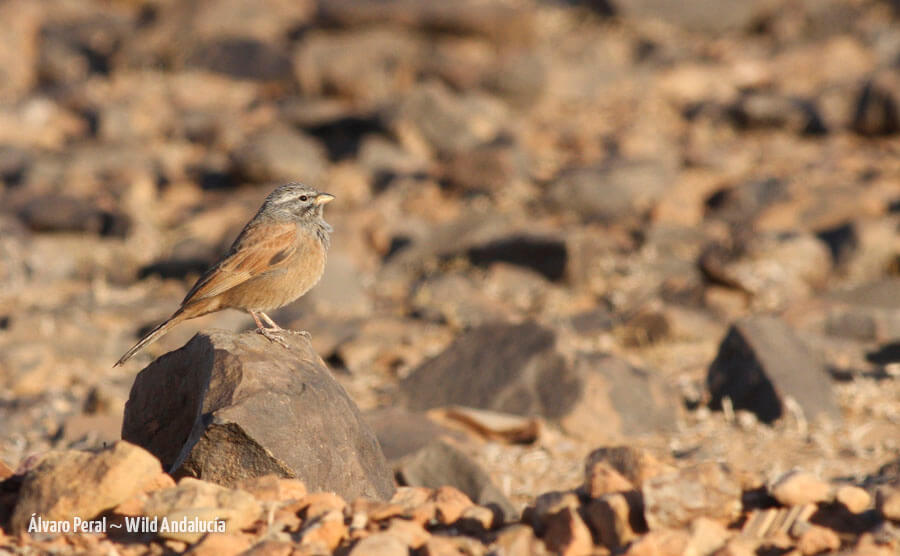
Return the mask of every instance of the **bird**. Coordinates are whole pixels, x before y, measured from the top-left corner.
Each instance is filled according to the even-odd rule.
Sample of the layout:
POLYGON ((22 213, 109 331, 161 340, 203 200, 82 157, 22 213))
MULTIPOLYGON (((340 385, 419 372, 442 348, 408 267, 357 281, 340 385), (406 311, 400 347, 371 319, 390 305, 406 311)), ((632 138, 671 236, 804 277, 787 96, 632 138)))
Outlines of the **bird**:
POLYGON ((286 332, 266 314, 301 297, 319 281, 324 271, 332 228, 323 218, 324 207, 336 197, 300 183, 287 183, 276 188, 268 195, 255 215, 244 227, 225 255, 202 275, 188 292, 178 309, 167 319, 145 335, 117 361, 114 367, 120 366, 145 346, 157 340, 180 322, 227 308, 243 310, 250 314, 257 326, 257 331, 271 341, 287 346, 280 334, 286 332))

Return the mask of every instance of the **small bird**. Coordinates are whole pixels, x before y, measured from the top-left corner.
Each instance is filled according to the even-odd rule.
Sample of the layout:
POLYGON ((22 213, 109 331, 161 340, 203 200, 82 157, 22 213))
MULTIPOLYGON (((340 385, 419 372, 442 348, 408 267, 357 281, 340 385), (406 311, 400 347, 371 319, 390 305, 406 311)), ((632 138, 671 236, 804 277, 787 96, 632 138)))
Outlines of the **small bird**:
POLYGON ((260 333, 270 340, 287 345, 277 334, 285 331, 264 312, 279 308, 301 297, 318 282, 323 274, 332 228, 323 218, 324 206, 336 197, 298 183, 289 183, 278 187, 269 194, 256 214, 245 226, 224 257, 199 278, 171 317, 150 331, 118 360, 115 366, 120 366, 146 345, 156 340, 179 322, 228 308, 244 310, 252 316, 260 333), (265 328, 260 318, 270 326, 265 328))

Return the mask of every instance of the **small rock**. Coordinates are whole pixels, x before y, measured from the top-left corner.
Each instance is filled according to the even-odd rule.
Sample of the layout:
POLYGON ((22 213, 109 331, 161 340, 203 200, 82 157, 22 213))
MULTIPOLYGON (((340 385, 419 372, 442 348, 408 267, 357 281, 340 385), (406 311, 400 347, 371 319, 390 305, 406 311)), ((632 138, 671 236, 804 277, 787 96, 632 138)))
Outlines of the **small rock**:
POLYGON ((91 233, 97 235, 123 237, 127 235, 130 227, 130 221, 127 216, 102 209, 90 201, 61 195, 50 195, 31 198, 20 211, 19 215, 24 224, 35 232, 63 232, 70 231, 91 233))
POLYGON ((691 31, 717 34, 729 31, 748 30, 762 17, 766 14, 766 4, 745 3, 739 0, 728 0, 721 2, 714 0, 698 0, 687 5, 676 0, 631 0, 615 3, 618 15, 629 19, 642 18, 658 19, 691 31))
POLYGON ((325 94, 353 100, 364 105, 385 102, 402 94, 414 85, 416 73, 422 62, 424 47, 414 35, 397 30, 377 27, 346 32, 328 32, 314 31, 303 37, 294 54, 294 71, 302 91, 311 97, 325 94))
POLYGON ((468 0, 461 1, 451 6, 438 2, 421 2, 413 0, 334 0, 319 4, 319 17, 326 23, 340 27, 365 27, 380 23, 432 32, 482 36, 500 43, 529 43, 534 35, 534 19, 531 10, 497 1, 488 2, 468 0))
POLYGON ((533 506, 526 508, 523 514, 523 521, 530 523, 538 536, 543 536, 549 516, 553 515, 567 508, 577 510, 580 506, 580 501, 578 497, 574 492, 568 491, 550 491, 539 495, 535 500, 533 506))
POLYGON ((876 75, 864 83, 856 101, 856 107, 851 126, 853 130, 862 135, 871 136, 891 135, 900 132, 900 104, 896 95, 897 87, 897 78, 890 74, 876 75))
POLYGON ((492 546, 495 547, 498 556, 539 556, 547 553, 542 542, 535 536, 532 528, 521 524, 515 524, 503 529, 497 536, 492 546))
POLYGON ((586 475, 590 473, 592 468, 598 463, 606 463, 623 476, 634 485, 639 488, 648 480, 653 477, 671 470, 668 466, 662 463, 648 451, 630 446, 611 446, 599 448, 590 453, 586 460, 586 475))
POLYGON ((584 487, 586 492, 590 498, 598 498, 606 494, 624 492, 634 490, 632 483, 617 471, 606 461, 594 461, 587 467, 584 487))
POLYGON ((305 496, 296 503, 298 514, 305 519, 313 519, 333 511, 343 513, 347 505, 343 498, 332 492, 314 492, 305 496))
POLYGON ((250 37, 218 37, 203 41, 195 45, 187 55, 185 63, 187 67, 202 69, 240 79, 267 82, 290 82, 293 77, 291 60, 284 48, 250 37))
POLYGON ((797 547, 803 555, 808 555, 819 554, 825 552, 837 550, 841 545, 841 540, 837 533, 827 528, 815 525, 811 525, 800 537, 797 541, 797 547))
POLYGON ((640 534, 646 532, 647 528, 643 515, 643 505, 640 493, 636 491, 629 491, 604 495, 590 502, 584 509, 585 519, 601 544, 613 551, 625 546, 632 541, 640 534))
POLYGON ((593 541, 589 530, 580 517, 576 509, 567 507, 558 512, 550 515, 545 520, 545 529, 542 537, 548 549, 553 552, 565 556, 577 556, 590 554, 593 547, 593 541))
POLYGON ((348 537, 348 529, 345 523, 343 512, 338 510, 328 510, 312 518, 307 516, 299 533, 301 547, 306 547, 313 551, 325 549, 330 554, 342 541, 348 537))
POLYGON ((686 532, 677 530, 660 530, 647 533, 631 544, 625 554, 625 556, 681 556, 687 553, 686 550, 689 545, 689 537, 686 532))
POLYGON ((457 95, 439 82, 428 82, 413 89, 391 113, 385 115, 387 126, 405 141, 423 142, 436 152, 446 156, 456 152, 467 151, 491 142, 501 134, 501 122, 506 120, 506 110, 498 102, 471 93, 463 96, 457 95))
POLYGON ((238 487, 252 494, 257 500, 274 502, 281 501, 298 500, 307 495, 307 490, 304 484, 300 480, 282 478, 275 475, 268 475, 246 479, 240 482, 238 487))
POLYGON ((312 491, 329 490, 351 499, 363 495, 375 498, 388 498, 393 491, 393 481, 374 434, 363 421, 358 409, 302 335, 284 334, 290 349, 273 350, 271 342, 253 331, 238 335, 220 330, 197 334, 185 347, 161 357, 137 375, 126 406, 122 432, 124 438, 147 447, 164 461, 166 467, 230 486, 248 478, 270 474, 299 479, 312 491))
MULTIPOLYGON (((225 520, 227 532, 234 533, 249 526, 261 516, 262 506, 248 493, 238 490, 233 490, 192 478, 186 477, 179 481, 176 487, 150 492, 142 510, 143 515, 171 521, 176 520, 192 521, 195 517, 201 521, 225 520)), ((204 536, 205 531, 179 530, 159 531, 161 537, 192 543, 204 536)))
POLYGON ((710 248, 701 254, 699 262, 704 273, 714 281, 738 289, 751 296, 752 306, 758 311, 777 311, 798 300, 809 297, 826 283, 832 268, 831 252, 825 242, 811 233, 782 233, 769 232, 757 234, 729 249, 710 248))
POLYGON ((466 523, 474 525, 469 529, 474 529, 475 533, 491 530, 497 525, 497 514, 492 510, 484 506, 476 505, 472 505, 465 509, 460 516, 461 527, 464 527, 466 523))
POLYGON ((533 235, 514 235, 495 239, 483 244, 475 245, 469 248, 467 255, 472 264, 478 266, 488 266, 500 262, 532 269, 552 281, 557 281, 563 278, 567 264, 568 254, 565 242, 561 238, 533 235))
POLYGON ((582 168, 565 171, 556 179, 549 191, 549 198, 558 206, 572 211, 586 219, 609 223, 624 222, 642 218, 647 214, 673 180, 671 169, 657 162, 636 160, 638 161, 620 161, 599 166, 582 168))
POLYGON ((691 524, 690 529, 690 538, 687 546, 685 550, 686 555, 691 553, 702 555, 711 554, 717 550, 724 546, 731 534, 721 522, 703 517, 695 519, 691 524))
POLYGON ((651 478, 643 484, 642 489, 644 504, 644 513, 650 530, 687 527, 695 518, 702 517, 730 521, 739 515, 741 508, 741 485, 720 463, 706 462, 651 478))
POLYGON ((540 100, 546 90, 547 80, 547 69, 543 60, 536 54, 523 50, 503 55, 497 62, 495 71, 486 72, 483 79, 483 85, 508 101, 516 107, 530 107, 540 100))
POLYGON ((437 488, 430 498, 436 504, 436 514, 441 523, 445 525, 449 525, 456 522, 463 514, 465 510, 475 505, 468 497, 457 488, 450 486, 442 486, 437 488))
POLYGON ((421 548, 427 541, 430 537, 430 533, 417 523, 413 521, 402 518, 393 518, 388 522, 388 526, 384 529, 384 533, 391 535, 399 539, 406 545, 415 550, 421 548))
POLYGON ((888 487, 877 490, 876 501, 876 506, 880 514, 886 519, 895 522, 900 522, 900 489, 888 487))
POLYGON ((787 324, 775 317, 760 316, 746 318, 733 324, 720 346, 718 355, 710 366, 707 376, 707 386, 711 394, 713 407, 720 407, 724 397, 730 398, 735 409, 746 409, 753 412, 764 422, 771 423, 783 415, 787 397, 794 398, 809 420, 821 415, 835 419, 840 417, 840 412, 829 383, 830 379, 823 363, 814 357, 787 324))
POLYGON ((760 540, 737 536, 726 543, 725 546, 715 552, 713 556, 756 556, 760 540))
POLYGON ((798 134, 811 135, 823 134, 827 131, 823 119, 818 110, 815 102, 806 99, 790 98, 776 93, 755 91, 743 94, 729 110, 733 119, 738 126, 749 129, 760 128, 779 128, 788 129, 798 134))
POLYGON ((855 486, 845 485, 838 488, 834 498, 853 514, 860 514, 869 508, 872 502, 872 498, 866 490, 855 486))
POLYGON ((36 514, 46 520, 69 520, 76 516, 87 520, 135 495, 162 473, 160 462, 146 450, 124 441, 119 441, 109 447, 94 453, 77 451, 51 452, 44 456, 36 467, 28 471, 21 486, 17 503, 10 522, 12 531, 26 531, 31 515, 36 514))
POLYGON ((900 336, 900 285, 900 279, 888 278, 865 283, 853 288, 829 294, 829 307, 825 325, 827 332, 831 335, 853 338, 863 341, 888 342, 900 336))
POLYGON ((451 187, 466 192, 494 192, 499 193, 526 175, 527 170, 524 151, 514 145, 498 145, 490 144, 478 148, 473 151, 455 153, 445 162, 443 176, 451 187))
POLYGON ((541 425, 541 420, 503 413, 464 407, 451 407, 443 412, 443 417, 464 425, 488 439, 512 443, 522 443, 527 444, 536 441, 540 435, 541 425))
POLYGON ((246 535, 221 533, 207 535, 194 545, 185 553, 191 556, 236 556, 244 553, 252 545, 252 539, 246 535))
POLYGON ((0 34, 0 65, 3 69, 0 79, 0 101, 9 102, 31 89, 36 83, 38 77, 42 16, 40 7, 26 0, 18 0, 13 2, 7 2, 0 6, 0 19, 6 22, 0 34))
POLYGON ((470 280, 459 274, 441 274, 422 281, 411 299, 412 308, 425 319, 440 322, 445 322, 455 328, 464 329, 511 318, 512 313, 507 307, 490 297, 470 280))
MULTIPOLYGON (((404 460, 398 465, 397 476, 406 485, 436 488, 440 494, 434 501, 442 500, 448 497, 453 498, 450 492, 443 492, 441 488, 452 488, 468 499, 468 505, 472 505, 472 500, 481 505, 496 505, 507 519, 513 519, 517 516, 514 508, 510 502, 492 482, 486 472, 463 453, 444 442, 436 441, 404 460)), ((465 508, 460 506, 455 509, 448 506, 441 520, 452 519, 449 523, 454 522, 465 508)), ((437 509, 440 513, 441 505, 437 509)))
POLYGON ((275 125, 248 137, 232 154, 236 166, 241 175, 251 182, 264 183, 274 183, 299 182, 309 184, 320 184, 325 176, 328 165, 325 149, 320 142, 311 137, 284 125, 275 125))
POLYGON ((814 504, 829 499, 831 492, 830 485, 813 475, 802 471, 791 471, 779 477, 771 486, 769 490, 773 497, 786 506, 799 506, 807 504, 814 504))
POLYGON ((408 556, 409 550, 405 544, 399 539, 388 532, 382 533, 376 533, 364 538, 354 545, 352 549, 348 552, 348 556, 408 556))

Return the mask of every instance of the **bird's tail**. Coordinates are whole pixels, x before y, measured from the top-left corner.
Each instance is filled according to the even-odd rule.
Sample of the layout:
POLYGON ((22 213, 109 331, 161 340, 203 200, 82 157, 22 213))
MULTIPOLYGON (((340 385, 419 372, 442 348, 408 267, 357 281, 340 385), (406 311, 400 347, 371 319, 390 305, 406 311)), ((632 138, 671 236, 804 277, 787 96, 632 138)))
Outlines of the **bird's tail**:
POLYGON ((120 366, 124 363, 145 346, 155 341, 167 332, 173 326, 188 317, 183 313, 183 309, 178 309, 171 317, 154 328, 143 337, 132 347, 115 363, 114 367, 120 366))

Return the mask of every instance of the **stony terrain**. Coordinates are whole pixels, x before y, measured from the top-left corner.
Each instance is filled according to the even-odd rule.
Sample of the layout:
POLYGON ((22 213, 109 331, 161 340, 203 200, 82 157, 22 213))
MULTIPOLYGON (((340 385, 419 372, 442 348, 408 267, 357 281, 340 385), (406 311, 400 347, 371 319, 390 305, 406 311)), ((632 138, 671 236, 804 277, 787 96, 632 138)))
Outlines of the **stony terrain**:
MULTIPOLYGON (((558 0, 331 0, 4 0, 0 7, 0 321, 0 550, 21 553, 368 554, 896 554, 900 540, 900 6, 888 0, 558 0), (286 181, 305 181, 337 196, 325 214, 335 230, 325 278, 308 296, 272 315, 282 326, 310 331, 317 370, 328 369, 360 410, 362 438, 374 431, 398 488, 389 498, 325 495, 312 475, 210 478, 214 460, 192 455, 177 473, 121 433, 136 373, 204 330, 249 331, 250 316, 227 311, 186 322, 119 369, 111 365, 141 334, 170 314, 199 274, 218 258, 272 187, 286 181), (226 534, 21 533, 32 514, 94 518, 217 516, 228 521, 226 534)), ((253 337, 249 351, 283 375, 288 355, 260 351, 253 337)), ((285 424, 250 412, 261 423, 253 442, 285 424)))

